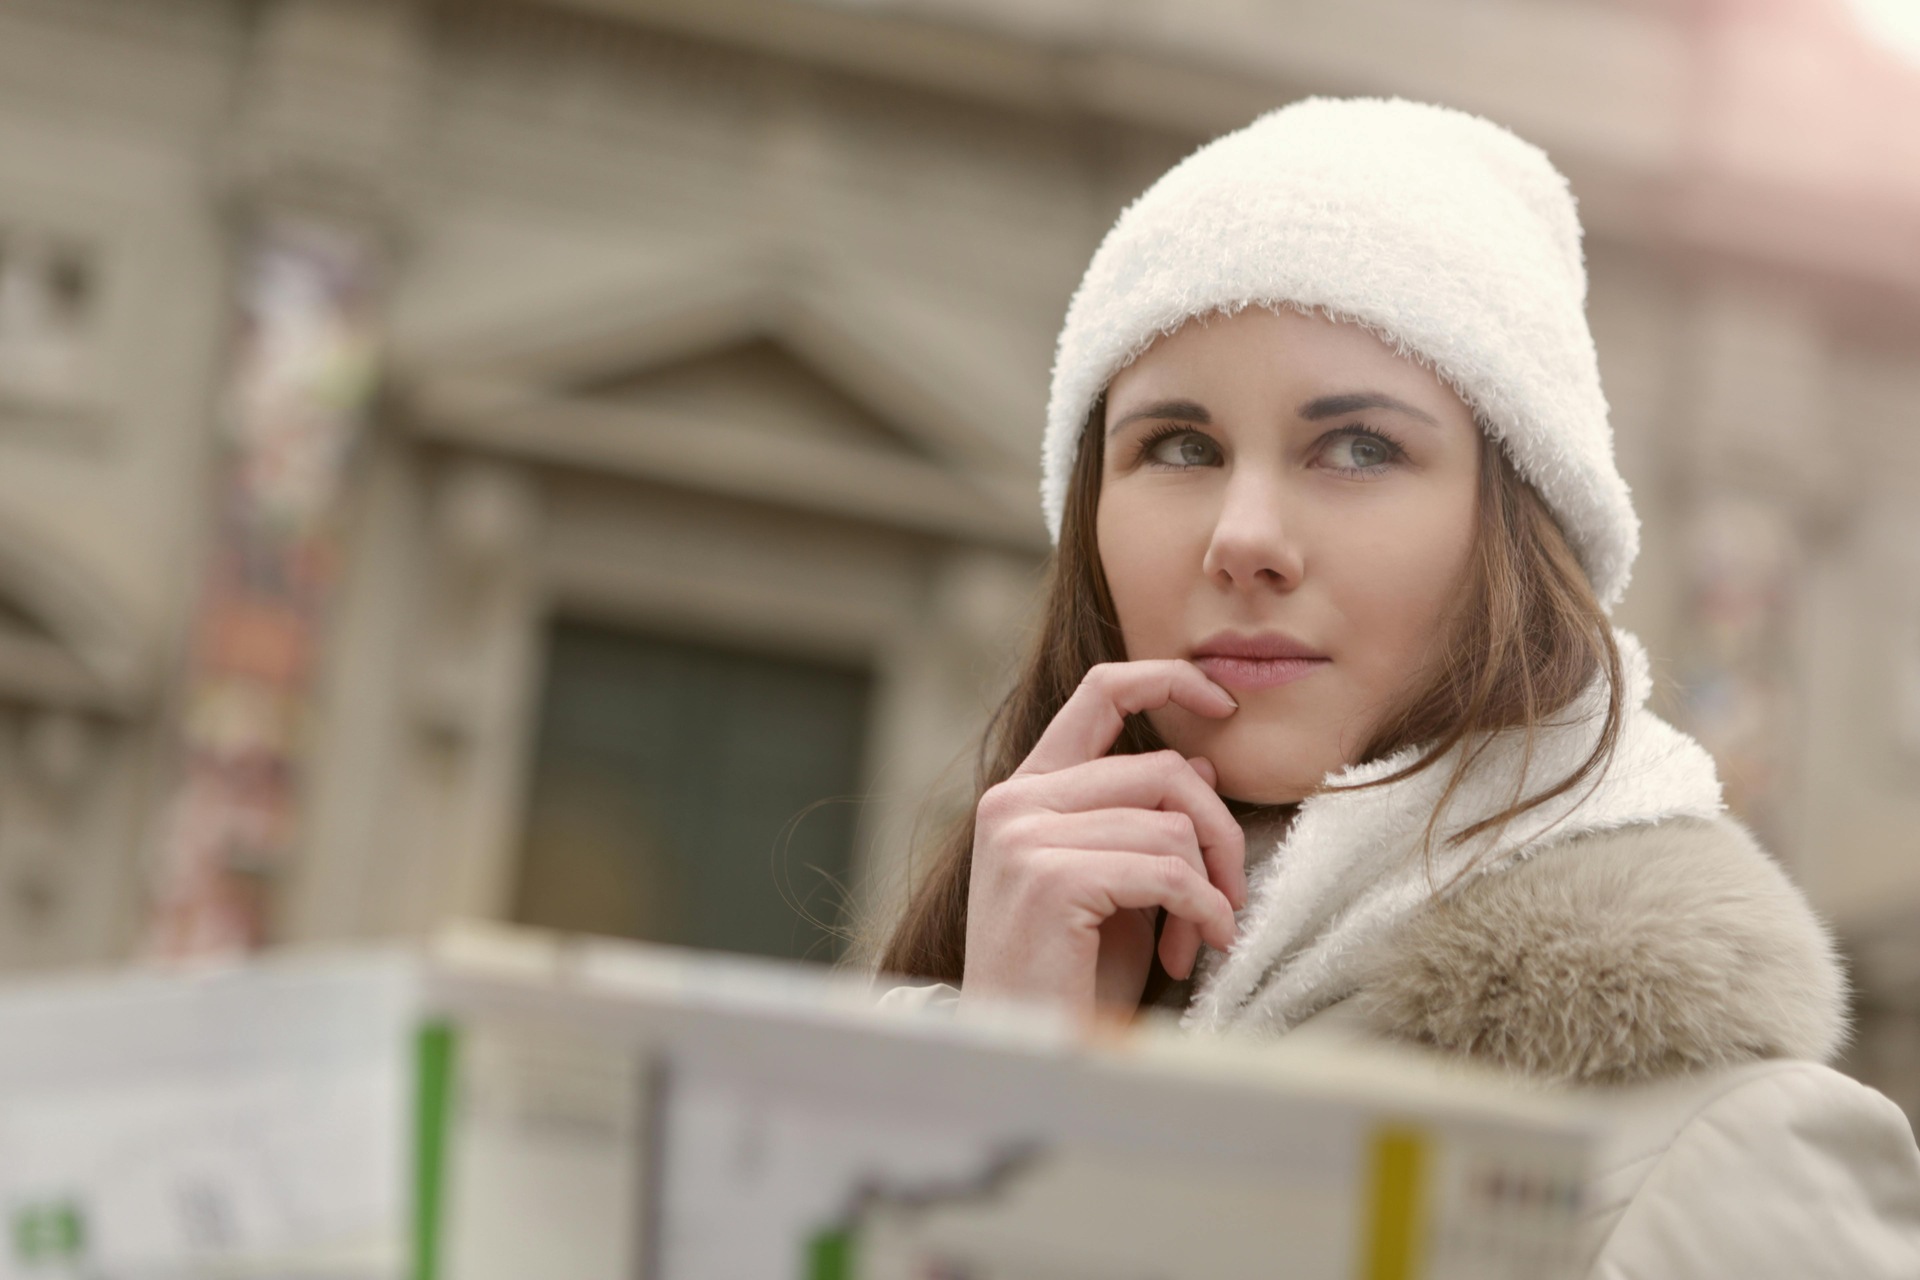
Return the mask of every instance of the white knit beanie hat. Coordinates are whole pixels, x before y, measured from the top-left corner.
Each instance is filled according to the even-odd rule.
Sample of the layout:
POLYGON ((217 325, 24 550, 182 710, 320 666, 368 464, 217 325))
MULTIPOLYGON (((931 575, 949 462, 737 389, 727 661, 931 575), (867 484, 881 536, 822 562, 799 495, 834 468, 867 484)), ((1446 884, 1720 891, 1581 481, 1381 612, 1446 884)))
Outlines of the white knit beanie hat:
POLYGON ((1568 184, 1541 150, 1477 115, 1408 100, 1308 98, 1267 114, 1187 156, 1124 210, 1101 244, 1068 308, 1055 359, 1043 456, 1042 505, 1057 543, 1073 461, 1088 413, 1113 376, 1154 342, 1192 317, 1257 305, 1312 310, 1366 327, 1400 353, 1432 369, 1468 405, 1561 522, 1602 606, 1610 611, 1625 591, 1638 547, 1638 521, 1613 457, 1612 433, 1585 311, 1586 281, 1579 224, 1568 184))

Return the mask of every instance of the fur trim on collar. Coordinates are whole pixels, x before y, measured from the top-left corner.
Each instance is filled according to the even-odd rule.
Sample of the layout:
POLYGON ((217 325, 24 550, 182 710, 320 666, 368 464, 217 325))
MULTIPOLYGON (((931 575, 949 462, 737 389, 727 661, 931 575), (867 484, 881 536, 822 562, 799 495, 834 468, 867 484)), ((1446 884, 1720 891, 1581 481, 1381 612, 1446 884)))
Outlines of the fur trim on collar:
POLYGON ((1846 978, 1828 934, 1798 890, 1739 822, 1724 817, 1684 818, 1584 835, 1430 904, 1380 945, 1370 958, 1354 999, 1360 1019, 1379 1034, 1464 1054, 1539 1079, 1569 1083, 1628 1083, 1759 1058, 1831 1059, 1847 1038, 1846 978))

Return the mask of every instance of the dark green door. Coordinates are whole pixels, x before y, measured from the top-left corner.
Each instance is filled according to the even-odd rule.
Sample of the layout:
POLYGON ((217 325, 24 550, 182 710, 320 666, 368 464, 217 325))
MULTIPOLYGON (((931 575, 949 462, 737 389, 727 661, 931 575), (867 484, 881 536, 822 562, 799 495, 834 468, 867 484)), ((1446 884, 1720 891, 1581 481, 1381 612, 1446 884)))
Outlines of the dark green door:
POLYGON ((866 671, 718 648, 562 620, 551 631, 516 909, 519 921, 544 927, 823 962, 838 957, 839 940, 818 922, 837 923, 846 894, 871 679, 866 671))

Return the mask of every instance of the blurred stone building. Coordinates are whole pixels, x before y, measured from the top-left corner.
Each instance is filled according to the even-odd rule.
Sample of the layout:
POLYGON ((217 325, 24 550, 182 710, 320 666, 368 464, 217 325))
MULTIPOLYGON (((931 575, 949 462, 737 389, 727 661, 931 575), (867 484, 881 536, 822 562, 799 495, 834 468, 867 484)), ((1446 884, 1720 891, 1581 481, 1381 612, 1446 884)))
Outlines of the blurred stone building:
POLYGON ((838 952, 832 922, 883 916, 970 774, 970 747, 1018 648, 1045 547, 1034 490, 1051 341, 1078 273, 1117 209, 1194 144, 1303 94, 1404 94, 1483 112, 1544 146, 1572 180, 1588 230, 1591 319, 1646 547, 1621 619, 1655 655, 1659 707, 1716 751, 1732 798, 1848 939, 1864 991, 1854 1067, 1912 1108, 1920 1103, 1920 238, 1920 69, 1872 42, 1840 0, 1353 0, 470 0, 0 0, 0 966, 16 970, 110 962, 196 937, 289 942, 417 935, 456 918, 493 918, 826 960, 838 952))

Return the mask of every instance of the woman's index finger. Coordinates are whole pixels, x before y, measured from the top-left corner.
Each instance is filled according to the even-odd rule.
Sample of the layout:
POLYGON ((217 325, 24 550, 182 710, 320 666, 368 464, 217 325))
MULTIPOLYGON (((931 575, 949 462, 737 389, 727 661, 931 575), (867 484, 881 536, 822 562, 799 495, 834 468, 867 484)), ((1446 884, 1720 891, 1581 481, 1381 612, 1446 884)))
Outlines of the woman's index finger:
POLYGON ((1101 664, 1092 668, 1052 720, 1016 774, 1047 773, 1104 757, 1119 737, 1125 716, 1173 703, 1201 715, 1218 718, 1229 715, 1239 706, 1229 694, 1192 663, 1177 658, 1101 664))

